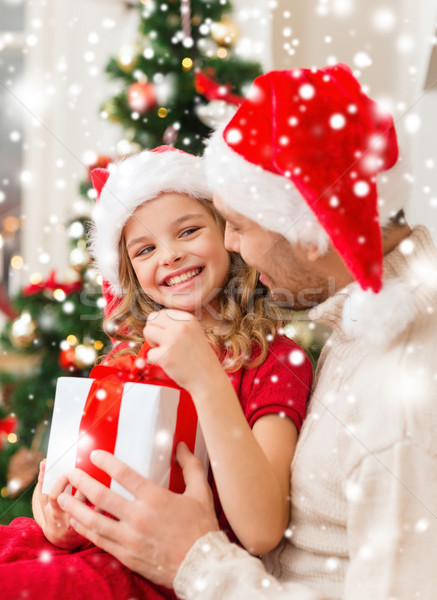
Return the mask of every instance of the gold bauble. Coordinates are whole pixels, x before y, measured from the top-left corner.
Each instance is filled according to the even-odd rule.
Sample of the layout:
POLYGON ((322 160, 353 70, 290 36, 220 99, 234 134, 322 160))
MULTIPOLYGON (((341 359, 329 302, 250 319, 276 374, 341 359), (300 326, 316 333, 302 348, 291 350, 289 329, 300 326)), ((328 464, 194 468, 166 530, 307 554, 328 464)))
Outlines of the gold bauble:
POLYGON ((221 21, 213 23, 211 27, 211 37, 217 44, 221 46, 225 46, 229 47, 235 45, 240 35, 240 31, 237 25, 230 17, 226 15, 222 17, 221 21))
POLYGON ((142 46, 138 43, 128 43, 121 46, 117 54, 116 60, 117 64, 122 71, 130 75, 134 70, 138 61, 138 59, 142 52, 142 46))
POLYGON ((97 357, 97 352, 93 345, 88 343, 84 343, 76 346, 74 350, 74 366, 79 369, 89 368, 89 367, 93 366, 97 357))
POLYGON ((18 318, 13 321, 10 331, 9 336, 12 343, 16 348, 25 348, 30 347, 37 336, 37 324, 31 317, 30 313, 24 311, 18 318))
POLYGON ((120 123, 120 118, 117 113, 118 113, 118 108, 116 104, 113 99, 109 99, 101 108, 101 117, 105 118, 114 123, 120 123))

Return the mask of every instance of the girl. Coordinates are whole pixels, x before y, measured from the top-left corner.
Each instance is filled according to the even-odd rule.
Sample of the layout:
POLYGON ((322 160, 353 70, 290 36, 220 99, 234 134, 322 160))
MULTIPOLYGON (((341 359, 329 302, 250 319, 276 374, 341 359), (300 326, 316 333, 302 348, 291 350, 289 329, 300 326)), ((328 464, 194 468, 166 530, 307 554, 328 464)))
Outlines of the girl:
MULTIPOLYGON (((268 299, 266 289, 258 280, 257 274, 243 262, 240 256, 226 251, 224 244, 224 222, 214 210, 202 171, 202 160, 168 146, 125 159, 110 174, 100 171, 93 176, 103 187, 93 218, 92 248, 99 269, 114 295, 111 314, 105 325, 110 336, 120 342, 111 355, 129 352, 135 354, 146 340, 150 346, 148 360, 161 366, 178 384, 189 392, 194 401, 210 458, 217 513, 222 528, 254 554, 265 554, 280 542, 289 519, 290 466, 311 383, 312 373, 310 362, 294 342, 276 333, 281 324, 279 312, 268 299)), ((35 516, 50 542, 63 549, 81 548, 74 555, 96 550, 71 528, 68 517, 57 505, 56 497, 65 487, 66 479, 61 478, 48 498, 41 494, 41 483, 37 486, 34 499, 35 516)), ((169 593, 133 575, 143 584, 142 593, 148 598, 165 596, 169 593)))

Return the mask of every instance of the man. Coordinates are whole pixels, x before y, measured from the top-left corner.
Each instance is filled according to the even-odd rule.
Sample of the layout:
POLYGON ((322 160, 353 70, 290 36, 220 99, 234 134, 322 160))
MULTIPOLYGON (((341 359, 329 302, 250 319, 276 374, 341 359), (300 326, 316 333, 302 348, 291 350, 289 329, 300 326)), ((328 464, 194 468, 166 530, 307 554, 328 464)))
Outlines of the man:
POLYGON ((392 119, 364 94, 348 68, 340 64, 332 68, 269 73, 255 80, 253 90, 224 130, 213 137, 207 157, 207 172, 216 195, 215 203, 227 220, 226 243, 260 271, 262 280, 279 296, 299 308, 313 306, 309 316, 332 326, 333 332, 322 353, 306 421, 302 429, 292 469, 290 524, 278 549, 264 560, 270 575, 259 560, 229 542, 217 526, 208 489, 199 464, 182 445, 176 452, 188 485, 185 494, 179 497, 141 478, 107 453, 96 452, 94 461, 136 496, 132 504, 124 501, 79 470, 71 474, 71 482, 99 507, 118 517, 116 522, 63 494, 59 504, 72 515, 74 528, 138 573, 166 586, 174 586, 178 596, 188 600, 225 598, 362 599, 434 598, 437 580, 434 564, 437 547, 437 382, 434 365, 436 355, 437 253, 424 226, 410 229, 398 212, 402 205, 396 192, 398 148, 392 119))

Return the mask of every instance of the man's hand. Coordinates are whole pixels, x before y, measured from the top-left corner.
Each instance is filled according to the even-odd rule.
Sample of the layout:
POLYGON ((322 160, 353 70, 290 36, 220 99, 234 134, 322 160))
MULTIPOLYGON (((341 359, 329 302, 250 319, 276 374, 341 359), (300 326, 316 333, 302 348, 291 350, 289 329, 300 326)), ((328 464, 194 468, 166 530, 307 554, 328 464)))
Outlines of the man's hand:
POLYGON ((92 509, 68 494, 61 494, 58 499, 60 506, 72 517, 71 524, 78 533, 115 557, 132 570, 158 584, 171 587, 179 567, 188 551, 197 539, 209 532, 219 530, 214 510, 212 495, 206 479, 201 461, 192 455, 184 444, 180 443, 177 448, 176 457, 182 468, 186 487, 184 494, 175 494, 144 478, 112 455, 103 451, 95 451, 92 455, 93 462, 134 495, 134 501, 128 501, 93 479, 83 471, 76 469, 68 476, 71 483, 93 504, 101 510, 109 513, 117 519, 112 519, 92 509))

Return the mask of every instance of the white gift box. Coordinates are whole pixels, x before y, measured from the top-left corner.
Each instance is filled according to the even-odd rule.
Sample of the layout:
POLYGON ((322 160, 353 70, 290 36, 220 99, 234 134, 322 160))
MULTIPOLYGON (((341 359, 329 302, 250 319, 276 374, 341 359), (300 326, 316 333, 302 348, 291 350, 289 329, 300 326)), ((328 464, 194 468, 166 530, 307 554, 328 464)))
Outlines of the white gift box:
MULTIPOLYGON (((120 409, 114 455, 145 477, 165 487, 169 486, 174 433, 176 428, 177 414, 181 391, 173 388, 150 384, 125 382, 120 409)), ((94 379, 65 377, 58 378, 48 449, 46 466, 42 492, 47 494, 56 480, 76 466, 77 448, 82 416, 89 392, 94 379)), ((194 452, 202 461, 207 473, 208 465, 208 458, 202 433, 198 423, 194 452)), ((110 488, 125 498, 133 500, 132 494, 115 481, 111 479, 110 488)))

